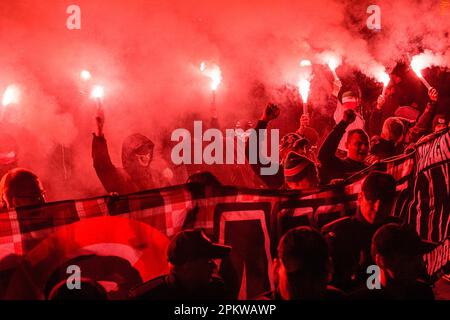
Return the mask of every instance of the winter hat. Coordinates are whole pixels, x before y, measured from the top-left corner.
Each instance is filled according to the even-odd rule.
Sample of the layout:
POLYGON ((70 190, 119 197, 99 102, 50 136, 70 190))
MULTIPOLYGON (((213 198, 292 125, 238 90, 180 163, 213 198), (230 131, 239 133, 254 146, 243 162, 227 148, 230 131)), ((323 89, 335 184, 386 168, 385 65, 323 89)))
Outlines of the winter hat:
POLYGON ((284 167, 284 174, 286 182, 298 182, 302 180, 307 174, 315 169, 315 165, 312 161, 305 157, 294 152, 291 152, 287 155, 284 167))

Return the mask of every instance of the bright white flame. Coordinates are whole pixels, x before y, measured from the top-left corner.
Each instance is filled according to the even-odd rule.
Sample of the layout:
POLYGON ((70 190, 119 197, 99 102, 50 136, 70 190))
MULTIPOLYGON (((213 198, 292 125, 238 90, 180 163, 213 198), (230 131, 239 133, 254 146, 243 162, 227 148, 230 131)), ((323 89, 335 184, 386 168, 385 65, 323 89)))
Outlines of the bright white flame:
POLYGON ((103 98, 104 94, 104 88, 101 86, 98 85, 94 87, 91 92, 91 96, 96 99, 100 99, 103 98))
POLYGON ((206 65, 203 61, 200 67, 201 72, 206 76, 211 79, 211 90, 216 91, 222 80, 221 70, 219 66, 215 65, 211 67, 206 67, 206 65))
POLYGON ((15 85, 9 85, 6 89, 3 95, 2 101, 2 105, 5 106, 7 106, 11 104, 15 104, 19 103, 20 93, 20 92, 19 88, 15 85))
POLYGON ((384 87, 386 88, 390 81, 390 78, 388 74, 384 71, 380 71, 378 75, 377 73, 377 77, 376 75, 378 81, 383 83, 384 87))
POLYGON ((335 57, 329 57, 328 61, 327 65, 328 63, 329 68, 333 71, 337 70, 336 69, 339 65, 338 59, 335 57))
POLYGON ((299 92, 302 98, 303 103, 307 103, 310 89, 310 81, 309 81, 306 79, 301 79, 298 84, 299 92))
POLYGON ((324 51, 317 56, 320 61, 324 64, 328 65, 328 66, 333 73, 336 69, 341 63, 342 61, 341 56, 332 51, 324 51))
POLYGON ((212 71, 211 76, 212 83, 211 84, 211 88, 214 92, 215 91, 221 82, 222 79, 220 67, 219 69, 218 67, 212 71))
POLYGON ((443 56, 439 54, 435 54, 431 51, 426 49, 423 53, 413 56, 411 60, 411 67, 415 73, 416 73, 419 78, 423 78, 422 77, 421 71, 426 68, 430 67, 434 65, 441 65, 445 63, 445 60, 443 56))
POLYGON ((420 79, 422 77, 421 70, 425 68, 426 68, 425 62, 422 56, 417 55, 413 57, 411 61, 411 67, 413 70, 417 75, 420 79))
POLYGON ((80 73, 80 78, 81 76, 82 80, 87 81, 91 79, 91 73, 87 70, 82 70, 80 73))
POLYGON ((300 66, 303 67, 307 66, 311 66, 312 64, 310 60, 301 60, 300 62, 300 66))

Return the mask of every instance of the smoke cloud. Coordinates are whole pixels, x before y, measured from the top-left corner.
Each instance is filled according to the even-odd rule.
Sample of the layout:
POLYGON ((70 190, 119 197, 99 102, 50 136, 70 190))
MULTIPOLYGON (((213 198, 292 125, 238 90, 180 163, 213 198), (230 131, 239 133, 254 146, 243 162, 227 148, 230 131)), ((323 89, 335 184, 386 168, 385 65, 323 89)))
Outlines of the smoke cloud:
MULTIPOLYGON (((48 186, 50 199, 76 198, 104 193, 92 167, 90 149, 96 104, 89 96, 90 88, 96 84, 104 86, 105 132, 113 162, 119 166, 122 140, 129 134, 140 132, 151 138, 157 146, 170 139, 170 132, 176 128, 189 125, 186 120, 198 117, 208 120, 212 96, 211 80, 200 71, 200 62, 220 66, 222 81, 215 92, 220 123, 230 128, 239 120, 256 120, 268 100, 280 102, 283 114, 300 115, 301 107, 289 91, 281 88, 297 85, 301 70, 300 61, 307 58, 313 62, 313 74, 309 99, 314 108, 322 110, 332 86, 333 76, 322 58, 324 52, 332 52, 343 60, 337 72, 342 79, 351 78, 353 71, 358 70, 368 77, 375 77, 380 70, 391 70, 400 59, 408 62, 415 55, 425 51, 439 58, 435 64, 448 67, 450 63, 450 9, 438 1, 385 0, 381 1, 295 0, 251 0, 247 1, 221 0, 210 1, 114 0, 41 1, 18 0, 0 2, 0 92, 13 83, 21 87, 21 102, 6 109, 3 127, 16 137, 20 146, 20 165, 36 171, 48 186), (67 6, 77 4, 81 10, 81 30, 70 30, 66 28, 67 6), (367 29, 367 6, 377 4, 381 10, 381 30, 367 29), (93 76, 89 82, 83 82, 79 76, 82 69, 89 70, 93 76)), ((297 128, 298 122, 283 116, 273 125, 282 127, 281 133, 297 128)))

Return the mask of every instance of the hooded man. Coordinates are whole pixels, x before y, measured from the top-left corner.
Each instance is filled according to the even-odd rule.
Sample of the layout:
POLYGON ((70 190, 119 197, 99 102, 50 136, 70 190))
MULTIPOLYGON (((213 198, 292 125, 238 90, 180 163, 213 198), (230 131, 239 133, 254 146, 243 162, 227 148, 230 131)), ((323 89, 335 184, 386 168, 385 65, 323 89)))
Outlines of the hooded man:
POLYGON ((103 134, 104 116, 103 111, 99 110, 96 118, 97 126, 97 132, 93 135, 92 150, 93 165, 99 178, 107 192, 115 192, 121 194, 125 194, 160 187, 165 183, 164 179, 151 165, 153 158, 154 145, 152 141, 143 135, 138 133, 132 134, 125 139, 122 146, 122 162, 123 168, 119 168, 115 167, 110 158, 107 143, 103 134))

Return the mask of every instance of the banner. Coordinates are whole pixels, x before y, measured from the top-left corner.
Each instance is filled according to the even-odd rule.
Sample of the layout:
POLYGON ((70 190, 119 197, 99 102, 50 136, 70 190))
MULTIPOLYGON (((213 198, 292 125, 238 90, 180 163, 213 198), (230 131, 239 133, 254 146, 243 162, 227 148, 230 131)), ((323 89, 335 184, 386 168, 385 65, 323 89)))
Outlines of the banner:
POLYGON ((407 222, 414 225, 422 238, 436 242, 442 242, 445 249, 424 258, 431 276, 439 273, 448 261, 448 242, 444 242, 449 235, 449 147, 450 135, 448 131, 418 143, 416 149, 405 155, 380 162, 348 179, 344 184, 301 192, 291 191, 248 189, 225 186, 210 186, 189 184, 142 192, 125 196, 111 196, 51 203, 38 207, 13 210, 0 213, 0 297, 4 299, 43 299, 54 284, 64 278, 66 267, 71 264, 82 264, 82 274, 93 277, 109 288, 109 297, 117 299, 125 299, 128 288, 167 272, 165 251, 170 238, 181 230, 189 228, 203 228, 213 241, 233 246, 231 256, 221 261, 220 272, 234 296, 240 299, 253 298, 273 288, 272 261, 279 238, 287 229, 301 225, 309 225, 318 228, 340 217, 353 214, 364 177, 373 169, 386 171, 393 175, 397 182, 398 199, 393 214, 400 216, 407 222), (110 273, 98 271, 110 267, 110 273))

